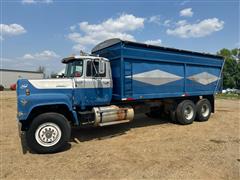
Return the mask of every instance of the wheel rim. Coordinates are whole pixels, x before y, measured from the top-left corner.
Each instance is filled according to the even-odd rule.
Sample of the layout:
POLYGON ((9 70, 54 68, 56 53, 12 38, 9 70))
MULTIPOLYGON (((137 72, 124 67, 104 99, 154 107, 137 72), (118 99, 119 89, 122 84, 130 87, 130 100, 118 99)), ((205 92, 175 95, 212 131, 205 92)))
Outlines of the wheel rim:
POLYGON ((184 115, 187 120, 191 120, 192 119, 194 115, 194 111, 192 106, 191 105, 187 105, 185 109, 184 110, 184 115))
POLYGON ((37 129, 35 133, 35 138, 38 143, 42 146, 47 147, 53 146, 58 143, 61 138, 61 134, 62 134, 60 129, 58 125, 57 124, 48 122, 49 123, 44 123, 40 125, 37 129))
POLYGON ((202 115, 203 117, 207 117, 209 115, 210 111, 210 110, 207 104, 203 104, 201 110, 202 115))

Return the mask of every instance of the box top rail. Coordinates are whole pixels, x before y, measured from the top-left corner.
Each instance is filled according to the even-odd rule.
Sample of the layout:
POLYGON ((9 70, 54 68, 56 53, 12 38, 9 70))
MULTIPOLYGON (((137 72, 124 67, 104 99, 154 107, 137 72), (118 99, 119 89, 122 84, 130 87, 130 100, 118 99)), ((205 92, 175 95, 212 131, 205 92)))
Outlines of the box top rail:
POLYGON ((172 52, 178 53, 182 53, 192 55, 207 57, 215 58, 223 60, 223 57, 218 55, 207 53, 196 52, 187 50, 183 50, 174 48, 167 47, 154 45, 143 43, 130 41, 126 40, 122 40, 118 38, 112 38, 114 39, 109 39, 102 42, 98 44, 92 49, 92 53, 94 53, 101 50, 109 47, 119 43, 126 45, 132 45, 138 47, 146 48, 146 47, 151 49, 155 49, 172 52))

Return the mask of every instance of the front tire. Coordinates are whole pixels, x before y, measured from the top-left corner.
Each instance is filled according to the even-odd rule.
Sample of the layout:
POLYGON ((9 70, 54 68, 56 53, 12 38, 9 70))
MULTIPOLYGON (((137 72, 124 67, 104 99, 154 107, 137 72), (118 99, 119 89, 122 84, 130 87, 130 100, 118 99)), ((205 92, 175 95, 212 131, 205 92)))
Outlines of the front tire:
POLYGON ((67 143, 69 141, 71 133, 71 128, 69 123, 66 118, 62 114, 56 113, 50 112, 52 113, 47 113, 41 114, 34 118, 30 126, 30 127, 26 133, 26 137, 27 143, 30 149, 37 153, 51 153, 60 151, 67 143))
POLYGON ((201 122, 206 121, 210 118, 211 112, 212 110, 211 105, 208 99, 202 99, 198 101, 196 105, 196 112, 197 110, 196 117, 196 121, 200 121, 201 122))
POLYGON ((180 124, 184 125, 191 124, 194 120, 196 115, 196 111, 195 104, 190 100, 186 100, 182 101, 182 102, 178 104, 176 112, 177 120, 180 124))

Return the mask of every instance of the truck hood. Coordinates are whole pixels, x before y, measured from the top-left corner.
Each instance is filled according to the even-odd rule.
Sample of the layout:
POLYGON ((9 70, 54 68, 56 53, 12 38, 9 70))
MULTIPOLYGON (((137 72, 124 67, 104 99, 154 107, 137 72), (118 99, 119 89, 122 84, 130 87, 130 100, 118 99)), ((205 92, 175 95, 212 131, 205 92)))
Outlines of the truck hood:
POLYGON ((26 120, 29 114, 35 107, 45 105, 51 105, 62 104, 67 106, 71 111, 72 105, 73 81, 72 79, 54 79, 34 80, 21 79, 17 81, 17 99, 18 119, 21 120, 26 120))
POLYGON ((19 79, 17 82, 17 94, 18 96, 27 94, 26 93, 26 90, 28 90, 32 93, 30 94, 55 93, 65 93, 72 94, 72 91, 74 87, 74 84, 73 79, 47 79, 35 80, 19 79))
POLYGON ((41 80, 29 80, 29 84, 30 82, 35 88, 40 89, 58 89, 73 88, 73 80, 71 79, 45 79, 41 80))
POLYGON ((30 85, 37 89, 72 89, 74 87, 73 80, 71 79, 48 79, 34 80, 30 80, 22 79, 18 81, 18 89, 26 89, 30 85))

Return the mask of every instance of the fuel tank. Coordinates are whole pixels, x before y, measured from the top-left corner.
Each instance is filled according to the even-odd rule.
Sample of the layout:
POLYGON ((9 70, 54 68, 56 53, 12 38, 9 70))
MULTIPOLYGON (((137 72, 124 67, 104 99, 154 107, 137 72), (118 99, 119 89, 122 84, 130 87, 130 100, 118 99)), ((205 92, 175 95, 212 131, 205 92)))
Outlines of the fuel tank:
POLYGON ((116 124, 125 123, 132 121, 134 117, 134 111, 132 107, 120 107, 115 105, 111 105, 111 106, 98 107, 94 107, 92 111, 93 111, 94 115, 95 115, 94 126, 103 126, 116 124))

